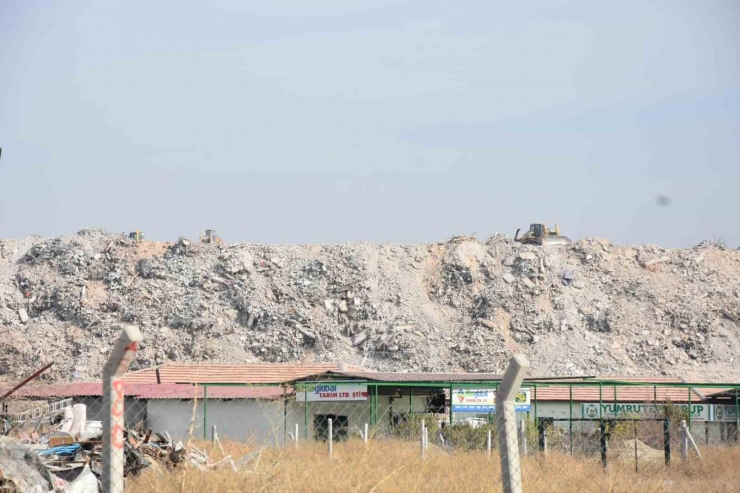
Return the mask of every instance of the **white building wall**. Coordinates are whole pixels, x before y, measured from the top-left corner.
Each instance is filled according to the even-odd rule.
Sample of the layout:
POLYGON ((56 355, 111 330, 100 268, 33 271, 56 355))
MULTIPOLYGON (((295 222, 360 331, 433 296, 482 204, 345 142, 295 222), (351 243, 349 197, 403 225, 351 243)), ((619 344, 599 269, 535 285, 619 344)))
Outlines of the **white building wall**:
MULTIPOLYGON (((283 401, 237 399, 233 400, 208 399, 204 424, 204 407, 202 399, 197 402, 193 424, 193 438, 203 439, 205 424, 207 439, 211 440, 212 426, 216 424, 219 437, 223 439, 227 438, 240 441, 252 441, 271 444, 282 443, 283 437, 283 401)), ((174 440, 186 440, 189 436, 194 407, 194 400, 155 399, 147 401, 148 426, 159 432, 167 431, 174 440)))

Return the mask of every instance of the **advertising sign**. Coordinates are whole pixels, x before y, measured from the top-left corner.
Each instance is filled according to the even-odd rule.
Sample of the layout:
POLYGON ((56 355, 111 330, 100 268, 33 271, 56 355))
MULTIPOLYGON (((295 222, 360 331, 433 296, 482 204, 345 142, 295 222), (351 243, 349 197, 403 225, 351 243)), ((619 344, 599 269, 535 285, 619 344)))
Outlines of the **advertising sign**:
MULTIPOLYGON (((597 403, 582 403, 581 406, 582 417, 594 419, 602 418, 624 418, 634 416, 638 418, 653 418, 661 416, 665 404, 626 403, 605 403, 601 404, 601 412, 599 409, 600 405, 597 403)), ((691 421, 710 421, 710 406, 706 404, 691 404, 691 421)), ((674 404, 682 409, 685 413, 688 409, 688 404, 674 404)))
POLYGON ((367 384, 349 384, 341 383, 337 384, 323 383, 318 384, 300 384, 296 385, 296 402, 308 402, 366 401, 368 397, 367 384))
MULTIPOLYGON (((482 413, 495 412, 495 390, 491 389, 454 389, 452 396, 452 412, 471 412, 482 413)), ((517 411, 525 412, 531 409, 530 388, 521 388, 515 397, 515 407, 517 411)))
POLYGON ((737 417, 736 414, 736 409, 734 404, 718 404, 712 406, 712 421, 721 422, 736 422, 737 417))

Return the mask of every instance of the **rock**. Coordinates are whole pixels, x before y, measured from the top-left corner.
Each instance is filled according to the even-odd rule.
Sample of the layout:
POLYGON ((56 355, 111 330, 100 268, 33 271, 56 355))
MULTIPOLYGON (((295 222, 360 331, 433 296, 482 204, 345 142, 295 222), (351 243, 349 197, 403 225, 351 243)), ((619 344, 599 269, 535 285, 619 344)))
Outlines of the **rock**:
POLYGON ((299 325, 296 325, 296 330, 302 334, 305 337, 313 341, 317 339, 317 336, 312 332, 303 328, 299 325))
POLYGON ((529 278, 525 277, 523 277, 522 280, 523 284, 529 288, 531 288, 530 289, 535 287, 535 285, 529 278))
POLYGON ((361 332, 353 337, 352 342, 352 347, 356 347, 362 344, 366 341, 367 337, 367 332, 361 332))
POLYGON ((24 324, 28 322, 29 318, 27 311, 23 308, 22 308, 18 310, 18 314, 22 324, 24 324))
POLYGON ((519 258, 523 259, 524 260, 533 260, 537 257, 535 253, 533 252, 525 251, 521 251, 523 252, 519 252, 519 258))
POLYGON ((505 282, 509 284, 510 284, 514 283, 516 279, 513 275, 509 273, 505 273, 502 277, 505 282))
POLYGON ((341 300, 339 303, 339 311, 344 313, 348 311, 348 307, 347 302, 346 300, 341 300))

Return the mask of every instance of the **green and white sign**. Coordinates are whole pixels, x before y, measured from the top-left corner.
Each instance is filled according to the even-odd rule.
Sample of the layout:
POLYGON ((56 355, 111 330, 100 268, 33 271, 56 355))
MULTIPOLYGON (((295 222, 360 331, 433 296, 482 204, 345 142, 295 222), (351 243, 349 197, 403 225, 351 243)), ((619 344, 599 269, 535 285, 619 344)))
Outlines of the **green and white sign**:
MULTIPOLYGON (((654 418, 662 415, 665 404, 625 403, 605 403, 601 404, 595 403, 581 403, 581 409, 582 417, 591 419, 608 418, 624 418, 628 417, 647 418, 654 418)), ((710 405, 706 404, 691 404, 691 421, 710 421, 710 405)), ((687 404, 673 404, 680 407, 682 411, 686 412, 689 408, 687 404)))
POLYGON ((296 401, 301 402, 307 401, 312 402, 358 401, 366 401, 369 395, 366 384, 348 384, 340 383, 336 384, 328 383, 322 383, 320 384, 297 384, 295 390, 296 401))
POLYGON ((719 422, 736 422, 737 418, 736 408, 734 404, 718 404, 712 406, 712 421, 719 422))

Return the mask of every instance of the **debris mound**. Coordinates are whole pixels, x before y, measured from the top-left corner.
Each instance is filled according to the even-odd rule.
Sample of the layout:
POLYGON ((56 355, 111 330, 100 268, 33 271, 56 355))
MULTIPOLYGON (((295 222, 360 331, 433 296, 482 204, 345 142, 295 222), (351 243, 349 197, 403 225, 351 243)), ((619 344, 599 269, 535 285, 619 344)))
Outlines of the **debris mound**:
POLYGON ((728 380, 740 376, 736 359, 740 346, 740 251, 710 240, 691 248, 667 249, 652 245, 620 247, 602 239, 586 238, 567 245, 522 245, 501 234, 482 241, 468 235, 430 244, 253 245, 181 238, 170 244, 89 229, 70 236, 0 241, 0 374, 12 378, 28 373, 44 360, 57 362, 47 380, 95 380, 116 337, 111 328, 120 322, 139 325, 145 338, 132 369, 178 361, 253 362, 342 362, 385 371, 502 371, 510 352, 526 352, 536 375, 633 374, 685 375, 700 368, 703 379, 728 380))

